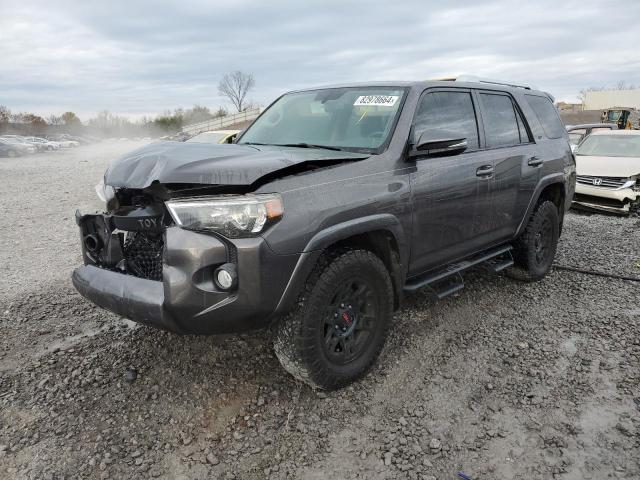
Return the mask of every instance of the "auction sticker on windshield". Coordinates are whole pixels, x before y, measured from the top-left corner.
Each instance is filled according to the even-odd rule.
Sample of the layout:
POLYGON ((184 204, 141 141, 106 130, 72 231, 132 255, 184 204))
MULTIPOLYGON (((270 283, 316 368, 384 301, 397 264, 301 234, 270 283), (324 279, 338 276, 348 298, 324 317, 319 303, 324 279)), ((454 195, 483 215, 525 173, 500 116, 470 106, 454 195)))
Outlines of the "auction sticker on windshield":
POLYGON ((353 105, 356 106, 385 106, 389 107, 393 106, 396 102, 400 96, 394 95, 367 95, 365 96, 359 96, 356 100, 353 105))

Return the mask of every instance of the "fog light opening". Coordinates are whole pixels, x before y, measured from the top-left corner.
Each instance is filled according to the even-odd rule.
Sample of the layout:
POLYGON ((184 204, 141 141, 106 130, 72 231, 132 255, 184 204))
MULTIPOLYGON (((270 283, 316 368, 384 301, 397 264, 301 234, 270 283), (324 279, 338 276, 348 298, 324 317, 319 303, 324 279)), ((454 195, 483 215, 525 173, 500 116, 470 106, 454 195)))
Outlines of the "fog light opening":
POLYGON ((97 237, 95 235, 89 234, 91 235, 86 235, 83 240, 84 240, 84 244, 86 249, 91 252, 95 252, 98 248, 99 244, 97 237))
POLYGON ((214 273, 214 277, 216 286, 222 290, 227 291, 234 289, 237 285, 237 275, 236 268, 235 264, 227 263, 217 268, 214 273))

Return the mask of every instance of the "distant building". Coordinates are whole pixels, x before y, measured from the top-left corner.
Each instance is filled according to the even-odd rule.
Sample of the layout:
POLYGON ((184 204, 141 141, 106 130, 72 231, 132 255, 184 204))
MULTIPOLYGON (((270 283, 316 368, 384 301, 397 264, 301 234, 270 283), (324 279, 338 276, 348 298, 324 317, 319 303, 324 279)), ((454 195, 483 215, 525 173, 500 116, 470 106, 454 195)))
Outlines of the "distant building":
POLYGON ((570 111, 568 112, 580 111, 584 108, 581 107, 583 107, 581 103, 570 103, 562 101, 560 101, 556 103, 556 107, 561 111, 570 111))
POLYGON ((613 90, 591 91, 587 91, 585 96, 584 107, 585 110, 604 110, 613 107, 628 107, 638 109, 640 109, 640 89, 635 89, 633 90, 613 90))

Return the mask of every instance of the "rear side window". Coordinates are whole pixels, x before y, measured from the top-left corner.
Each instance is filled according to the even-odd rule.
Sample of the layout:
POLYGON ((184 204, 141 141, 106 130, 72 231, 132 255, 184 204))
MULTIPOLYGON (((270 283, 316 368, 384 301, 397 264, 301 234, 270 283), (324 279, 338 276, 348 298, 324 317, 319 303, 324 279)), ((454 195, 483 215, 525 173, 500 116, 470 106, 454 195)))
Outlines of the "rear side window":
POLYGON ((442 91, 438 92, 431 92, 424 95, 419 106, 414 123, 414 142, 418 139, 423 132, 427 132, 427 140, 445 139, 466 138, 469 150, 474 150, 479 148, 477 123, 471 95, 467 92, 457 92, 442 91))
POLYGON ((565 134, 565 129, 562 124, 559 116, 554 106, 548 98, 530 95, 525 95, 527 102, 534 112, 540 123, 546 136, 551 139, 555 139, 562 138, 565 134))
POLYGON ((481 93, 480 98, 482 109, 482 115, 487 147, 492 148, 516 145, 521 143, 521 128, 511 98, 505 95, 495 94, 481 93))

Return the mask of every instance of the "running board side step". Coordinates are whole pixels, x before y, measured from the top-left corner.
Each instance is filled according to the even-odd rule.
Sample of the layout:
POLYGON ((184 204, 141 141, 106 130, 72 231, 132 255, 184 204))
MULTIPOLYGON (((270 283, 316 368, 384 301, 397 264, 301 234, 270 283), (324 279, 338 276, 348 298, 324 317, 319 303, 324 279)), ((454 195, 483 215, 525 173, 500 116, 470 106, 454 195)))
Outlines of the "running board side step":
POLYGON ((443 268, 419 277, 409 280, 404 287, 404 292, 411 293, 428 286, 432 287, 436 296, 440 299, 457 292, 464 288, 464 281, 461 273, 472 267, 484 264, 494 272, 498 272, 513 265, 512 246, 507 245, 485 251, 456 263, 451 264, 443 268))

